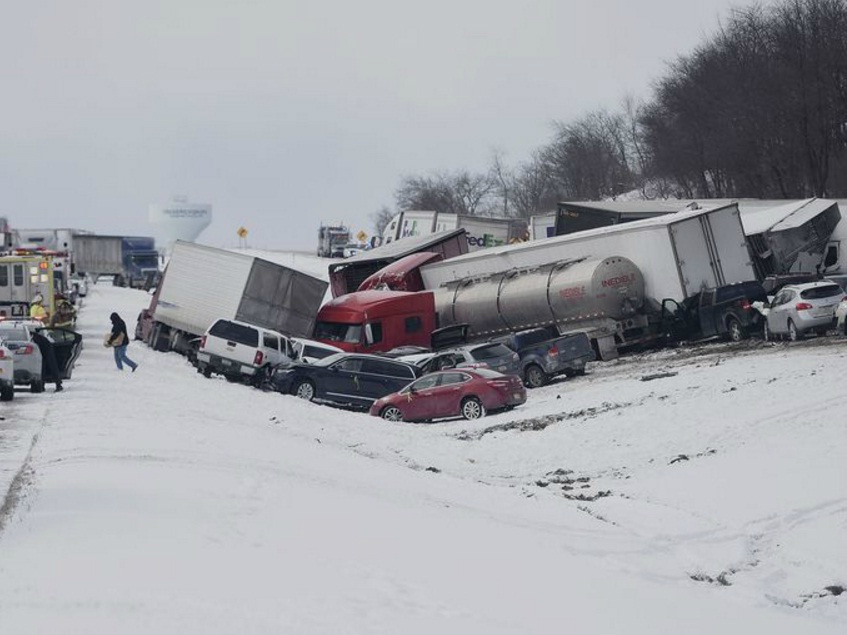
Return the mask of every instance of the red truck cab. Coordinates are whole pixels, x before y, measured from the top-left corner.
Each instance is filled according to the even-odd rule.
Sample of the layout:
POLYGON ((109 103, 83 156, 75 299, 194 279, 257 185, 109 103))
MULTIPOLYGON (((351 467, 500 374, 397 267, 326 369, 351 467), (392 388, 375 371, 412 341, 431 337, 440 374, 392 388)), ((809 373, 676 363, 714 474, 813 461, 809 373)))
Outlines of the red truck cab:
POLYGON ((413 292, 366 290, 352 293, 337 297, 322 306, 317 315, 313 339, 336 346, 346 351, 365 353, 385 352, 400 346, 416 346, 429 347, 431 333, 436 328, 434 297, 430 291, 413 292))

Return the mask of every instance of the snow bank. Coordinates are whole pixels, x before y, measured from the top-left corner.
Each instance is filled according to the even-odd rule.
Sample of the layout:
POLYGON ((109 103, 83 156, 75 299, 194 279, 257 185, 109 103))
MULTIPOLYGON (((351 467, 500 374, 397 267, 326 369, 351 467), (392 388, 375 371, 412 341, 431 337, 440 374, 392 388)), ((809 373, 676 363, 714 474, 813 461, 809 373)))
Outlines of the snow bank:
POLYGON ((143 293, 97 285, 79 317, 87 348, 63 394, 19 395, 1 412, 0 477, 19 486, 4 508, 0 544, 0 623, 3 632, 250 633, 578 633, 841 633, 847 621, 844 596, 832 595, 847 584, 843 537, 847 528, 847 446, 843 427, 845 359, 842 339, 794 344, 719 345, 626 358, 593 367, 589 375, 532 391, 526 407, 471 423, 451 421, 428 425, 395 424, 199 376, 183 358, 132 345, 128 354, 142 365, 135 374, 117 371, 101 341, 113 309, 131 323, 148 298, 143 293), (670 375, 650 382, 640 378, 661 371, 670 375))

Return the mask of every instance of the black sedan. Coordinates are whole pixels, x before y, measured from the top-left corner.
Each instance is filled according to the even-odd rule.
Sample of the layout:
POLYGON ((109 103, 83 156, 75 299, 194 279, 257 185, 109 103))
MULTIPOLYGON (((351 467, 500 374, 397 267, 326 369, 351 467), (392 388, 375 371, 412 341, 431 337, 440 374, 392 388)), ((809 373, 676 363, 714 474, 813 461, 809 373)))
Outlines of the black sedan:
POLYGON ((421 375, 420 369, 411 364, 375 355, 344 353, 338 353, 319 360, 311 364, 296 364, 275 370, 271 381, 277 391, 287 394, 292 394, 310 401, 317 401, 359 409, 367 410, 375 400, 401 389, 421 375))

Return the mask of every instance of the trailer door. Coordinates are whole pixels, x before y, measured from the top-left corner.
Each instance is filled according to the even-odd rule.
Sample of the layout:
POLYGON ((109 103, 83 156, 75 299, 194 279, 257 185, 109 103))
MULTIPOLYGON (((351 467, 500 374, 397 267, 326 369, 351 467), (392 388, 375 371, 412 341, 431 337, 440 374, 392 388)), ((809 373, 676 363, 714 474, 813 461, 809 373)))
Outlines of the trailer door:
POLYGON ((730 284, 747 281, 756 280, 756 277, 737 207, 733 205, 712 211, 703 216, 704 227, 716 253, 722 279, 722 284, 730 284))
POLYGON ((719 269, 713 257, 706 238, 701 220, 704 216, 698 216, 672 224, 669 228, 677 264, 683 298, 696 294, 704 287, 713 287, 722 285, 719 269))

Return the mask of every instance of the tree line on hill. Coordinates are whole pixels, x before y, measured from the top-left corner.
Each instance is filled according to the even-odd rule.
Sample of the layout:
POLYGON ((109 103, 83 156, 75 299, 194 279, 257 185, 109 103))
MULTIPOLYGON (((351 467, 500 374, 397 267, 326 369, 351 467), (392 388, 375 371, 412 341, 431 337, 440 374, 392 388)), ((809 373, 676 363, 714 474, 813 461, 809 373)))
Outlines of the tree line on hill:
MULTIPOLYGON (((560 200, 603 200, 638 190, 640 198, 766 198, 847 197, 847 0, 781 0, 767 7, 759 5, 733 10, 724 24, 689 54, 679 57, 655 83, 652 97, 644 102, 627 97, 616 110, 601 109, 569 122, 555 122, 552 138, 518 165, 508 167, 499 153, 494 154, 487 170, 479 173, 463 170, 404 176, 395 192, 396 211, 419 209, 475 215, 523 218, 554 210, 560 200)), ((379 232, 394 212, 385 206, 371 216, 379 232)))

